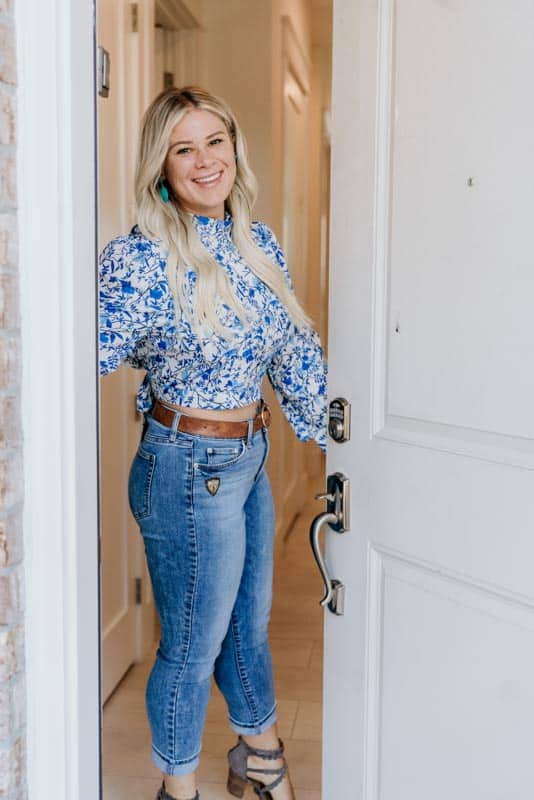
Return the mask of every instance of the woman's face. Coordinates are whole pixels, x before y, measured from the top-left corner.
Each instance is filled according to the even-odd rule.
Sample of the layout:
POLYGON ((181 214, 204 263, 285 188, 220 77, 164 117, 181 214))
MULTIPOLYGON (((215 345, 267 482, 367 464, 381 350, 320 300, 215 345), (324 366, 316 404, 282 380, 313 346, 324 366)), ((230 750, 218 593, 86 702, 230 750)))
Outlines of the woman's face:
POLYGON ((224 203, 232 188, 236 175, 236 166, 233 142, 224 122, 216 115, 208 111, 193 108, 187 112, 185 116, 171 131, 168 150, 164 166, 164 175, 178 199, 182 208, 191 213, 224 219, 224 203))

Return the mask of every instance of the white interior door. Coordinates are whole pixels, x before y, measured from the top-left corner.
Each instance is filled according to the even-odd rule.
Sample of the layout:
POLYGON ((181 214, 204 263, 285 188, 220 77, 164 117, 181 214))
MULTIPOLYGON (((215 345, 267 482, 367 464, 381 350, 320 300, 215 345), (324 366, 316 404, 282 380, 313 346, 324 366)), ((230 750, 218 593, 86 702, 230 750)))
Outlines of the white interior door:
POLYGON ((328 563, 333 576, 346 584, 345 616, 326 613, 325 672, 324 800, 352 798, 386 800, 531 800, 534 786, 534 413, 533 327, 534 279, 531 233, 534 202, 534 109, 529 92, 534 66, 534 6, 530 0, 504 4, 495 0, 424 2, 417 0, 340 0, 335 4, 334 43, 329 395, 347 397, 352 402, 352 435, 350 443, 329 445, 328 472, 343 471, 352 483, 352 522, 347 534, 327 533, 328 563))
MULTIPOLYGON (((117 372, 105 377, 101 383, 100 423, 101 505, 101 549, 102 603, 101 607, 103 700, 107 698, 130 665, 144 656, 155 639, 155 609, 141 538, 128 506, 127 483, 129 468, 140 436, 141 418, 135 413, 135 395, 142 374, 122 366, 117 372)), ((98 232, 99 250, 114 236, 127 233, 132 224, 133 169, 137 139, 130 132, 138 130, 140 114, 146 103, 146 93, 151 90, 151 72, 146 52, 154 36, 152 0, 136 4, 136 12, 132 15, 132 3, 113 0, 98 0, 98 41, 110 54, 110 96, 98 98, 98 181, 99 185, 98 232)))
MULTIPOLYGON (((307 231, 306 225, 307 213, 306 184, 308 151, 305 142, 307 118, 307 95, 287 64, 284 71, 283 114, 283 217, 282 246, 288 263, 291 267, 291 274, 296 293, 301 298, 306 298, 306 253, 307 231)), ((303 448, 294 442, 287 421, 283 420, 278 412, 281 422, 280 429, 285 435, 281 436, 278 443, 283 449, 283 458, 281 462, 284 487, 282 509, 290 509, 283 527, 287 528, 302 505, 304 497, 303 491, 306 474, 303 448)))

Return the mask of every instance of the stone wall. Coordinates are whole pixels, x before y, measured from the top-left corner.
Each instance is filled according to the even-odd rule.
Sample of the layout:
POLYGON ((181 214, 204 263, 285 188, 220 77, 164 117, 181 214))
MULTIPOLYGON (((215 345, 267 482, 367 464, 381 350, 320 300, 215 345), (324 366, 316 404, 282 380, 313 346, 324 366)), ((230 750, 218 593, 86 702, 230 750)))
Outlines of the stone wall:
POLYGON ((23 800, 26 796, 25 743, 26 707, 24 672, 24 606, 22 508, 23 486, 21 416, 21 341, 19 311, 19 279, 17 266, 16 125, 16 62, 13 0, 0 0, 0 798, 7 800, 23 800))

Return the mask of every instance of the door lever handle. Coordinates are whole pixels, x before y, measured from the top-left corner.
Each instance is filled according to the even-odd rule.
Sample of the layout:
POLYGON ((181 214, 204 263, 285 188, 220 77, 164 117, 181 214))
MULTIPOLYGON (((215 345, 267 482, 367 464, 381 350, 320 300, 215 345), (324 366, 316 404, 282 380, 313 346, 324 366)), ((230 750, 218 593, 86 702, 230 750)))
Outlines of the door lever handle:
POLYGON ((335 495, 332 493, 325 493, 323 494, 316 494, 315 497, 316 500, 326 500, 330 502, 335 502, 335 495))
POLYGON ((344 602, 345 586, 338 580, 330 577, 320 546, 320 533, 323 526, 328 524, 335 532, 342 533, 349 529, 349 480, 342 473, 335 473, 328 477, 327 494, 316 495, 316 499, 325 499, 327 503, 327 510, 314 518, 310 530, 310 545, 325 586, 325 593, 319 604, 327 606, 331 612, 341 616, 344 612, 344 602))
POLYGON ((324 512, 315 517, 310 528, 310 545, 325 586, 325 593, 323 597, 320 601, 321 606, 330 605, 334 592, 333 582, 330 576, 324 559, 321 551, 319 538, 322 527, 329 523, 336 523, 337 517, 334 513, 328 512, 324 512))

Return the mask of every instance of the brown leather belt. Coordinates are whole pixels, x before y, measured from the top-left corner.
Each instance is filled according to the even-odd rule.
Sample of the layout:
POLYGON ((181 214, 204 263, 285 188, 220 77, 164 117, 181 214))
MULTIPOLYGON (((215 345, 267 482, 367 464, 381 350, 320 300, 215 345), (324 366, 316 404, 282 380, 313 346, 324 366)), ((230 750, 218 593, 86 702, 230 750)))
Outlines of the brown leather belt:
MULTIPOLYGON (((216 438, 244 438, 248 436, 249 425, 248 421, 224 421, 205 419, 189 416, 182 412, 177 428, 179 431, 216 438)), ((152 417, 162 424, 170 428, 174 421, 176 410, 156 399, 151 411, 152 417)), ((264 427, 268 428, 271 422, 271 413, 268 405, 262 400, 260 410, 253 419, 252 433, 254 433, 264 427)))

